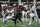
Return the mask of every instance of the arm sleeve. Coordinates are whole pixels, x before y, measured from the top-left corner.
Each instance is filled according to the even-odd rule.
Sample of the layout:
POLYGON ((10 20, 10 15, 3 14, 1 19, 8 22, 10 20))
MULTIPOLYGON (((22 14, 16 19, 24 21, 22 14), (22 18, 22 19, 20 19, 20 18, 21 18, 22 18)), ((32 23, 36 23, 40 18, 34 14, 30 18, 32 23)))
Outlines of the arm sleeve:
POLYGON ((11 12, 14 12, 14 9, 12 9, 11 12))
POLYGON ((8 9, 5 11, 10 12, 8 9))

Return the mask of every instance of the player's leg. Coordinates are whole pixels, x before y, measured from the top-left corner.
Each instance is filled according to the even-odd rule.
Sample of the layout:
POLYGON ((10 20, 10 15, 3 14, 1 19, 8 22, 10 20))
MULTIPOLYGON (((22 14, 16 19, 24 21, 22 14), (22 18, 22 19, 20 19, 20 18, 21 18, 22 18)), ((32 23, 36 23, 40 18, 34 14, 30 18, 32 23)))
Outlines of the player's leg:
POLYGON ((30 16, 30 21, 28 25, 31 25, 32 19, 30 16))
POLYGON ((30 20, 29 25, 30 25, 32 21, 32 17, 34 21, 34 16, 35 14, 34 13, 30 13, 30 20))
POLYGON ((3 25, 4 27, 7 26, 8 19, 6 18, 7 16, 7 14, 6 14, 3 20, 3 25))
POLYGON ((3 24, 4 27, 7 26, 7 22, 9 21, 4 21, 3 24))
POLYGON ((16 14, 14 22, 14 27, 16 27, 16 23, 18 16, 18 14, 16 14))
POLYGON ((38 19, 38 25, 40 25, 40 19, 38 19))
POLYGON ((14 25, 14 27, 16 27, 16 25, 17 17, 22 23, 22 21, 18 15, 19 15, 18 12, 15 18, 14 25))
POLYGON ((27 17, 27 12, 25 12, 25 20, 27 21, 28 20, 27 17))
POLYGON ((4 19, 3 23, 3 27, 6 27, 7 25, 8 20, 6 19, 4 19))
POLYGON ((19 13, 18 18, 21 22, 22 25, 23 23, 23 21, 21 19, 22 13, 19 13))
POLYGON ((38 16, 39 15, 35 14, 34 19, 36 19, 37 22, 38 20, 38 16))
POLYGON ((24 11, 22 11, 22 19, 24 22, 24 11))
POLYGON ((2 27, 4 27, 4 23, 5 15, 6 14, 2 13, 3 17, 3 23, 2 27))
POLYGON ((31 25, 31 22, 34 21, 34 16, 30 16, 30 20, 29 25, 31 25))
POLYGON ((40 13, 38 16, 38 25, 40 25, 40 13))
POLYGON ((40 25, 40 9, 36 9, 38 17, 38 25, 40 25))
POLYGON ((34 17, 32 17, 32 22, 34 22, 34 17))
POLYGON ((23 21, 19 18, 21 17, 17 18, 21 21, 21 24, 23 24, 23 21))

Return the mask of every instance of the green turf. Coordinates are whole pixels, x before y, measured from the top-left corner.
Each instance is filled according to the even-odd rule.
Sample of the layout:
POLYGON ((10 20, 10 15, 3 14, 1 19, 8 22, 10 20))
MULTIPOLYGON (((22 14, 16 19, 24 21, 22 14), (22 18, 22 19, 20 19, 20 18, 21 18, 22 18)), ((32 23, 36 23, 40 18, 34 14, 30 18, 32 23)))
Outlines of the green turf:
MULTIPOLYGON (((20 20, 19 23, 16 24, 16 27, 21 27, 21 25, 27 25, 28 25, 29 21, 28 19, 28 21, 24 21, 23 24, 21 24, 20 20)), ((13 27, 14 23, 14 21, 10 20, 8 22, 8 27, 13 27)), ((38 21, 37 23, 34 19, 34 23, 33 21, 31 25, 38 25, 38 21)), ((1 18, 0 20, 0 26, 4 25, 3 24, 3 20, 1 18)))

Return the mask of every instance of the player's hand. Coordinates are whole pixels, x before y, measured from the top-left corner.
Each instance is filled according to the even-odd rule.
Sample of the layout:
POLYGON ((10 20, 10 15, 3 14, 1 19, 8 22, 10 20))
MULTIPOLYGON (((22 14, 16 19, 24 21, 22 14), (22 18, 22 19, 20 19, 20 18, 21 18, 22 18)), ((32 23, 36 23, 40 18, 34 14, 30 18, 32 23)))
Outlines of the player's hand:
POLYGON ((14 13, 17 13, 15 10, 14 13))
POLYGON ((16 11, 14 11, 11 13, 16 13, 16 11))
POLYGON ((7 13, 7 11, 3 12, 6 13, 7 13))

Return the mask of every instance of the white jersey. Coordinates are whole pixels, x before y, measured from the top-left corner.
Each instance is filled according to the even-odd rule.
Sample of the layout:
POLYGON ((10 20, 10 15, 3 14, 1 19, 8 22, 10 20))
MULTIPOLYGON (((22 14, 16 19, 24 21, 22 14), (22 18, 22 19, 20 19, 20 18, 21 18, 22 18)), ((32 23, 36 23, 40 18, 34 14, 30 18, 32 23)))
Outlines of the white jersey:
POLYGON ((4 11, 2 11, 2 15, 4 15, 4 11))
POLYGON ((12 14, 13 17, 14 15, 14 13, 13 14, 12 12, 14 12, 14 10, 13 8, 11 11, 12 14))
POLYGON ((8 9, 6 10, 7 12, 12 14, 13 17, 14 15, 15 14, 11 12, 14 12, 14 10, 13 8, 10 12, 8 9))
MULTIPOLYGON (((2 11, 3 19, 4 19, 6 14, 4 14, 4 8, 2 11)), ((6 10, 5 9, 5 11, 6 11, 6 10)))
POLYGON ((30 16, 32 17, 36 16, 35 15, 34 9, 30 9, 30 16))
POLYGON ((8 19, 13 18, 14 14, 15 13, 12 13, 14 10, 13 8, 10 12, 7 8, 6 12, 7 11, 9 15, 5 18, 8 19), (11 16, 10 14, 11 13, 11 16))

